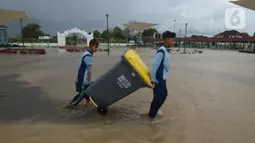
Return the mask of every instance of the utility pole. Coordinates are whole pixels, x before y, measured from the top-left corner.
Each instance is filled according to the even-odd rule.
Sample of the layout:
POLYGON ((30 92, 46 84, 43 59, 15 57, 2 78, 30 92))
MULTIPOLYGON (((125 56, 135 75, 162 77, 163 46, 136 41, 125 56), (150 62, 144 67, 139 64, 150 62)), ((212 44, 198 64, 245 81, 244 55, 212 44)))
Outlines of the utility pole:
MULTIPOLYGON (((188 23, 186 23, 185 26, 185 40, 187 37, 187 29, 188 23)), ((186 48, 186 44, 185 43, 184 49, 184 53, 186 53, 185 48, 186 48)))
POLYGON ((213 26, 213 36, 215 36, 215 30, 216 26, 215 23, 215 19, 214 17, 213 26))
POLYGON ((21 38, 23 45, 23 49, 25 46, 24 45, 23 34, 23 30, 22 19, 20 19, 20 23, 21 31, 21 38))
POLYGON ((109 30, 108 19, 109 15, 107 13, 106 15, 107 25, 107 29, 108 37, 107 35, 108 46, 107 44, 108 48, 108 52, 107 50, 108 54, 109 57, 110 51, 110 46, 109 48, 110 44, 109 46, 110 42, 110 40, 109 42, 110 38, 109 30))
POLYGON ((174 34, 175 32, 175 26, 176 20, 174 20, 174 34))
MULTIPOLYGON (((179 48, 178 49, 180 53, 181 42, 180 40, 179 44, 179 48)), ((181 28, 179 31, 179 38, 181 38, 181 28)))

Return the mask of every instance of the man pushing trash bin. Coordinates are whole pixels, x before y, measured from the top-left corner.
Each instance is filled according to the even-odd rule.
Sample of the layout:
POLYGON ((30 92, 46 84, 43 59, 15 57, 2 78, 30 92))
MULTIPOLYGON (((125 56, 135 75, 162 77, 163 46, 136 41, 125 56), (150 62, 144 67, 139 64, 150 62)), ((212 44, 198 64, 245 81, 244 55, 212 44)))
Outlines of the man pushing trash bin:
POLYGON ((173 39, 176 35, 176 34, 169 31, 167 31, 162 34, 163 40, 164 38, 164 43, 157 51, 153 61, 152 66, 150 73, 151 77, 151 81, 154 86, 153 92, 154 96, 153 99, 151 103, 150 110, 148 116, 151 118, 155 118, 157 114, 159 109, 163 104, 168 94, 166 82, 167 76, 169 72, 170 66, 170 56, 168 50, 168 48, 172 47, 174 43, 173 39))
POLYGON ((93 39, 92 39, 89 44, 89 48, 85 51, 83 55, 81 56, 80 61, 77 72, 76 80, 75 82, 76 92, 78 92, 78 93, 72 100, 68 105, 67 108, 72 108, 76 106, 82 99, 85 99, 86 101, 85 105, 87 106, 90 102, 89 98, 85 93, 86 88, 92 83, 91 76, 91 71, 93 60, 93 53, 97 52, 97 49, 99 45, 99 43, 97 40, 93 39))

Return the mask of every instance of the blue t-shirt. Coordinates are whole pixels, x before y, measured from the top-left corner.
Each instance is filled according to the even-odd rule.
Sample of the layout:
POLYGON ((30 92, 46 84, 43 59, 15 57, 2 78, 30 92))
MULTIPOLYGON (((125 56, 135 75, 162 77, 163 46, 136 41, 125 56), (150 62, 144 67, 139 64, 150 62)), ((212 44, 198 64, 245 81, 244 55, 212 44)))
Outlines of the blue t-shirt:
POLYGON ((87 51, 86 50, 82 56, 81 56, 79 65, 78 66, 77 72, 76 83, 77 81, 79 85, 84 86, 89 84, 91 82, 88 79, 88 69, 92 67, 93 59, 93 54, 87 51))

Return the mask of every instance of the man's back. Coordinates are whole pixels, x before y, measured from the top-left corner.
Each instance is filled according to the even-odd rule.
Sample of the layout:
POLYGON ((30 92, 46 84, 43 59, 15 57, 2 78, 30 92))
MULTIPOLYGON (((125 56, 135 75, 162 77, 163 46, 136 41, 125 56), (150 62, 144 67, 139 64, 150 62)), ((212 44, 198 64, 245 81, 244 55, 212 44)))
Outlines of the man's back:
POLYGON ((163 64, 164 66, 163 79, 166 79, 169 72, 170 66, 170 57, 169 53, 165 47, 163 46, 162 46, 157 50, 163 50, 164 52, 164 59, 163 64))
POLYGON ((87 51, 86 50, 82 56, 81 56, 79 65, 77 71, 77 79, 76 77, 78 84, 83 85, 87 85, 89 84, 88 75, 88 68, 91 68, 92 67, 93 59, 93 54, 87 51))
POLYGON ((170 56, 168 52, 164 46, 161 46, 157 51, 152 64, 151 74, 151 78, 152 82, 153 82, 157 83, 158 81, 158 76, 162 77, 165 80, 167 77, 170 67, 170 56), (159 70, 162 70, 162 73, 159 73, 159 70), (161 75, 158 75, 159 74, 161 75))

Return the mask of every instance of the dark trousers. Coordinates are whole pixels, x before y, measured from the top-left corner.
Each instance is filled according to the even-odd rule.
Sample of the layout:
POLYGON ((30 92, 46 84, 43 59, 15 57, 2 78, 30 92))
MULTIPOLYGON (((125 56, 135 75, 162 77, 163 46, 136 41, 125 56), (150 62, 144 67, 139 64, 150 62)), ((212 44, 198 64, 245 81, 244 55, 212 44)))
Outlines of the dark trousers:
POLYGON ((83 99, 89 100, 89 98, 85 93, 85 91, 89 85, 88 85, 84 86, 84 87, 79 89, 78 94, 72 99, 71 104, 75 106, 79 104, 79 102, 83 99))
POLYGON ((153 101, 151 103, 149 114, 148 116, 151 118, 155 118, 157 114, 158 111, 165 101, 166 98, 168 94, 166 83, 166 80, 162 80, 157 84, 156 84, 154 89, 153 90, 154 98, 153 96, 153 101))

